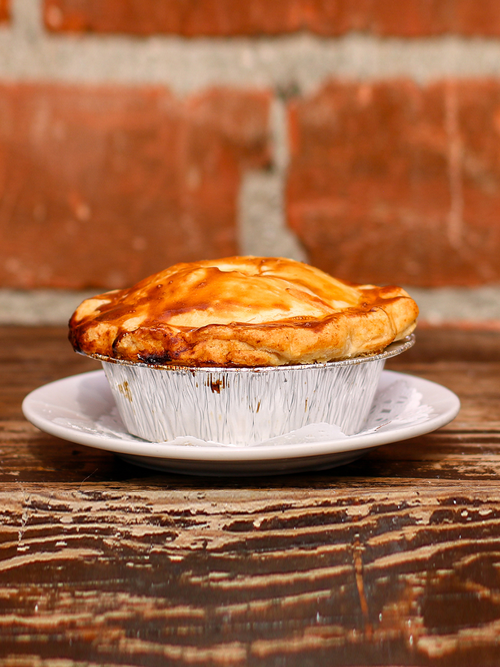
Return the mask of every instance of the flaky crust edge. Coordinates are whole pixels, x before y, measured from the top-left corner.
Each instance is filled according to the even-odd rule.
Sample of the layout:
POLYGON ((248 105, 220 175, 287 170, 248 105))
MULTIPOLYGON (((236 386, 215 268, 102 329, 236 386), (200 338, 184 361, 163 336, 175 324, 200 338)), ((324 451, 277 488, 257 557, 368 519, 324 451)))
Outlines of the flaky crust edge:
POLYGON ((297 319, 260 324, 233 323, 224 325, 212 324, 197 329, 185 330, 161 324, 139 327, 133 331, 121 332, 111 323, 79 321, 75 313, 70 321, 70 340, 75 350, 91 356, 103 356, 112 359, 158 365, 246 367, 317 363, 339 360, 379 353, 394 341, 403 339, 415 329, 418 312, 418 306, 401 287, 388 287, 373 289, 373 298, 363 307, 346 308, 321 320, 303 321, 297 319))

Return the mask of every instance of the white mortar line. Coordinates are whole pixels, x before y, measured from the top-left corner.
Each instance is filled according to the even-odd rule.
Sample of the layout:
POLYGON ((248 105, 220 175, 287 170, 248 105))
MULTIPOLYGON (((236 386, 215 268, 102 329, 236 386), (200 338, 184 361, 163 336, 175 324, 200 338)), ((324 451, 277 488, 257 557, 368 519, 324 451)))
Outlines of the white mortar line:
POLYGON ((289 153, 289 137, 286 104, 282 98, 276 96, 272 102, 270 112, 270 131, 273 154, 273 162, 275 170, 284 178, 288 169, 290 156, 289 153))
POLYGON ((299 242, 291 230, 284 224, 284 186, 283 177, 277 172, 251 172, 244 175, 240 193, 239 208, 239 245, 241 254, 260 256, 283 256, 307 262, 307 257, 299 242))
POLYGON ((43 0, 11 0, 11 22, 5 27, 7 31, 11 30, 15 38, 21 42, 34 43, 42 40, 46 31, 43 21, 43 0))
POLYGON ((310 93, 331 77, 365 80, 398 77, 408 77, 421 84, 448 77, 500 77, 500 39, 468 38, 449 36, 408 40, 352 34, 339 38, 324 39, 307 34, 258 38, 186 38, 163 36, 144 38, 120 35, 92 35, 54 34, 43 30, 41 0, 15 0, 13 4, 13 25, 0 28, 0 79, 39 80, 86 83, 164 84, 180 95, 215 85, 280 88, 295 87, 300 93, 310 93))
POLYGON ((0 325, 66 325, 72 313, 83 300, 95 294, 97 290, 91 293, 87 292, 55 290, 37 290, 29 291, 6 289, 0 289, 0 325))
POLYGON ((417 303, 421 313, 421 319, 431 324, 438 325, 450 322, 481 322, 500 321, 500 285, 469 288, 448 287, 444 288, 425 288, 405 287, 417 303))
POLYGON ((288 149, 288 132, 285 103, 277 96, 271 104, 270 121, 270 141, 273 153, 272 159, 273 165, 271 170, 254 171, 244 174, 239 199, 239 208, 238 219, 240 252, 245 255, 268 256, 283 256, 307 262, 307 256, 297 237, 286 224, 285 207, 285 198, 286 176, 289 158, 288 149))

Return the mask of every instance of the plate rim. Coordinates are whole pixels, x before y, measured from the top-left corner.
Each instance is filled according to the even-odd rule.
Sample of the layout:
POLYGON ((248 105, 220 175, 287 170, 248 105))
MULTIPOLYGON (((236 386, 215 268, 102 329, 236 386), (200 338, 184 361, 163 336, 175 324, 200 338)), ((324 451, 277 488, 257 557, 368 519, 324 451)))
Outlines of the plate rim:
MULTIPOLYGON (((66 441, 129 457, 133 456, 153 459, 198 462, 222 462, 230 464, 249 462, 277 461, 287 459, 311 458, 329 454, 333 455, 351 451, 360 451, 405 440, 432 432, 451 422, 457 416, 461 406, 459 398, 454 392, 440 384, 430 380, 399 371, 383 370, 381 378, 389 374, 395 379, 404 379, 408 381, 420 391, 437 392, 443 402, 448 403, 446 409, 439 411, 428 420, 419 424, 407 425, 392 431, 350 436, 344 439, 319 442, 307 442, 284 445, 250 446, 243 447, 230 445, 200 446, 149 442, 138 438, 134 441, 99 436, 97 435, 55 423, 39 413, 36 409, 36 404, 46 392, 64 384, 82 381, 83 377, 98 376, 107 384, 103 370, 94 370, 62 378, 41 386, 29 393, 23 400, 22 411, 27 420, 42 431, 66 441)), ((435 404, 431 404, 435 413, 435 404)))

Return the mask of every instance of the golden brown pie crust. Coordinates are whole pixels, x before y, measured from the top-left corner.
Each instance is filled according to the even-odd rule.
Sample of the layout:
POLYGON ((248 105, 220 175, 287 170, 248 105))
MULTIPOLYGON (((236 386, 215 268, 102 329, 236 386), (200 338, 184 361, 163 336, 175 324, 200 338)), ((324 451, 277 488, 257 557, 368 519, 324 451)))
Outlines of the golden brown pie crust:
POLYGON ((253 257, 230 257, 222 259, 178 264, 145 279, 128 289, 111 291, 82 302, 70 320, 70 340, 75 349, 86 354, 157 365, 218 366, 256 366, 312 363, 343 359, 380 352, 393 341, 404 338, 415 329, 418 306, 401 287, 380 287, 347 283, 306 264, 283 258, 253 257))

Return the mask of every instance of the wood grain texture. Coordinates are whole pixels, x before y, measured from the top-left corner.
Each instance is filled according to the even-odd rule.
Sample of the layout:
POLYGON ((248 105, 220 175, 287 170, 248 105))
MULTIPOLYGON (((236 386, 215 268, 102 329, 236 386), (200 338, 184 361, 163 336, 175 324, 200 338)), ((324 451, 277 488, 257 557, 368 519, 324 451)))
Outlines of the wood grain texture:
POLYGON ((498 665, 500 661, 500 341, 499 333, 421 330, 415 348, 387 366, 434 380, 457 392, 463 407, 456 421, 435 433, 377 449, 355 463, 329 471, 280 477, 216 479, 160 474, 123 463, 113 455, 63 441, 40 432, 23 420, 19 405, 27 392, 48 381, 96 368, 95 364, 72 353, 62 329, 2 328, 0 332, 0 658, 1 666, 152 665, 256 665, 260 666, 375 665, 498 665))

